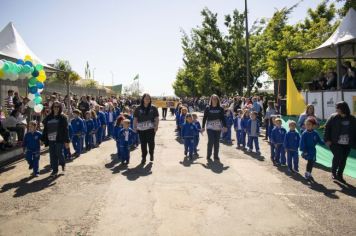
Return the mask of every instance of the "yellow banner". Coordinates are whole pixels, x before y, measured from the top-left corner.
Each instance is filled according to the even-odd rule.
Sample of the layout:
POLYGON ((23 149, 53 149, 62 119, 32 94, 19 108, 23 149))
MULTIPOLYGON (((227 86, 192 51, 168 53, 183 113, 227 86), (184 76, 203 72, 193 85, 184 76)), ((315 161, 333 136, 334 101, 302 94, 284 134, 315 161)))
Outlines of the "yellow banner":
POLYGON ((156 107, 167 108, 175 108, 178 102, 174 101, 168 101, 158 100, 154 100, 152 101, 153 105, 155 105, 156 107))
POLYGON ((289 63, 287 61, 287 102, 287 115, 299 115, 305 111, 306 104, 302 95, 297 89, 293 80, 291 72, 289 67, 289 63))

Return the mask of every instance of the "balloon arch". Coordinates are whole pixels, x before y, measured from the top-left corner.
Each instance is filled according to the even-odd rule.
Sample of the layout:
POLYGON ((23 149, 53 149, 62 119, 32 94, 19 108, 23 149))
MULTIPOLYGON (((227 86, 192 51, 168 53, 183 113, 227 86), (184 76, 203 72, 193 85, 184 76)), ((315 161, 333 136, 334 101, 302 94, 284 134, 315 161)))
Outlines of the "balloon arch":
POLYGON ((29 107, 33 108, 35 112, 40 112, 43 110, 42 99, 41 94, 44 88, 44 83, 46 80, 46 75, 42 64, 34 64, 34 63, 30 55, 26 55, 24 59, 18 59, 16 63, 10 61, 4 60, 0 60, 0 78, 7 79, 14 81, 20 79, 28 79, 28 93, 27 97, 31 100, 28 102, 29 107))

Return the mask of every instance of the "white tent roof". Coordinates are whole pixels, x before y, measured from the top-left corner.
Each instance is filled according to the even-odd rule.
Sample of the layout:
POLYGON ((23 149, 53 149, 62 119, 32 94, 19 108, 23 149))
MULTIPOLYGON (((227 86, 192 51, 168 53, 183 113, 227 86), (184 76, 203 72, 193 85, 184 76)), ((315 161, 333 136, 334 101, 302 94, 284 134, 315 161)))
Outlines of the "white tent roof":
POLYGON ((291 59, 314 58, 337 58, 337 45, 340 45, 341 49, 341 58, 356 58, 356 11, 351 8, 346 15, 339 26, 335 31, 330 37, 330 38, 317 48, 315 49, 293 57, 291 59))
POLYGON ((10 22, 0 33, 0 56, 3 55, 3 56, 12 58, 17 59, 24 59, 25 55, 30 55, 32 58, 35 64, 41 64, 48 68, 52 68, 45 63, 32 52, 14 26, 12 22, 10 22))

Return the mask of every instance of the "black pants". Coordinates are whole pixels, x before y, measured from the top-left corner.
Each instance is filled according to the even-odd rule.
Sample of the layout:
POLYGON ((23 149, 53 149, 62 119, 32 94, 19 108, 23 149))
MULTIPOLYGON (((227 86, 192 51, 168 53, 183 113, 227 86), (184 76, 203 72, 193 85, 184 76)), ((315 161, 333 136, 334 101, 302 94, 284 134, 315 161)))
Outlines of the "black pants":
POLYGON ((170 108, 171 115, 174 116, 175 110, 175 108, 170 108))
POLYGON ((332 169, 332 173, 335 175, 341 176, 342 177, 346 164, 347 158, 350 152, 351 151, 350 146, 347 145, 333 144, 330 147, 330 148, 333 154, 332 169))
POLYGON ((208 129, 207 131, 208 137, 207 154, 207 158, 210 158, 212 154, 212 150, 214 146, 214 158, 218 158, 219 152, 219 143, 220 139, 221 131, 217 131, 208 129))
POLYGON ((162 114, 163 118, 166 118, 167 114, 167 108, 162 108, 162 114))
POLYGON ((308 160, 307 164, 306 169, 307 172, 311 173, 314 165, 315 161, 311 160, 308 160))
POLYGON ((53 172, 58 172, 58 165, 65 166, 65 161, 64 157, 63 152, 64 143, 54 142, 50 141, 49 143, 49 147, 50 163, 51 167, 53 172))
POLYGON ((154 155, 155 141, 155 134, 154 129, 147 129, 149 130, 139 131, 138 131, 141 144, 142 159, 145 160, 148 152, 147 149, 147 144, 148 144, 150 156, 152 156, 154 155))

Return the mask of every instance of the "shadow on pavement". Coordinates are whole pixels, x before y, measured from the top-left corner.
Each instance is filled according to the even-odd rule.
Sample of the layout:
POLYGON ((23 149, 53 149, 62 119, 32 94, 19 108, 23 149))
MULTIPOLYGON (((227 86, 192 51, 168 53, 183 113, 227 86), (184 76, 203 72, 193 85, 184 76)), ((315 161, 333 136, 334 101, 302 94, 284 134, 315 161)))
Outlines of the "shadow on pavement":
POLYGON ((259 161, 265 161, 265 157, 260 154, 258 154, 254 152, 249 152, 245 150, 244 153, 245 154, 259 161))
POLYGON ((185 167, 189 167, 194 164, 199 164, 194 162, 194 161, 201 158, 203 157, 193 157, 193 159, 191 159, 187 156, 185 156, 183 160, 183 161, 178 162, 185 167))
POLYGON ((142 164, 140 164, 133 168, 128 169, 121 174, 125 176, 126 176, 128 180, 133 181, 137 180, 138 178, 147 176, 152 174, 152 170, 151 170, 153 165, 151 161, 150 163, 145 166, 142 164))
POLYGON ((111 169, 112 173, 113 174, 117 174, 124 170, 126 170, 128 168, 127 165, 126 165, 122 163, 120 163, 120 164, 111 169))
POLYGON ((219 161, 216 160, 212 161, 208 161, 208 163, 206 164, 202 164, 203 167, 207 169, 209 169, 213 172, 217 174, 221 174, 222 172, 227 170, 228 168, 229 170, 229 166, 225 166, 219 161))
POLYGON ((17 166, 13 165, 11 166, 6 166, 2 168, 0 168, 0 174, 4 173, 13 169, 17 166))
POLYGON ((114 166, 120 162, 118 158, 117 159, 117 154, 111 154, 111 161, 110 163, 106 163, 105 166, 106 168, 110 169, 114 167, 114 166))
POLYGON ((27 194, 41 191, 56 184, 56 183, 52 182, 54 181, 59 177, 63 175, 61 174, 60 174, 55 177, 53 176, 48 176, 45 178, 33 181, 34 182, 29 183, 27 183, 35 177, 28 177, 24 178, 17 182, 6 184, 3 186, 0 192, 5 192, 11 189, 16 188, 15 192, 14 197, 21 197, 26 195, 27 194))

